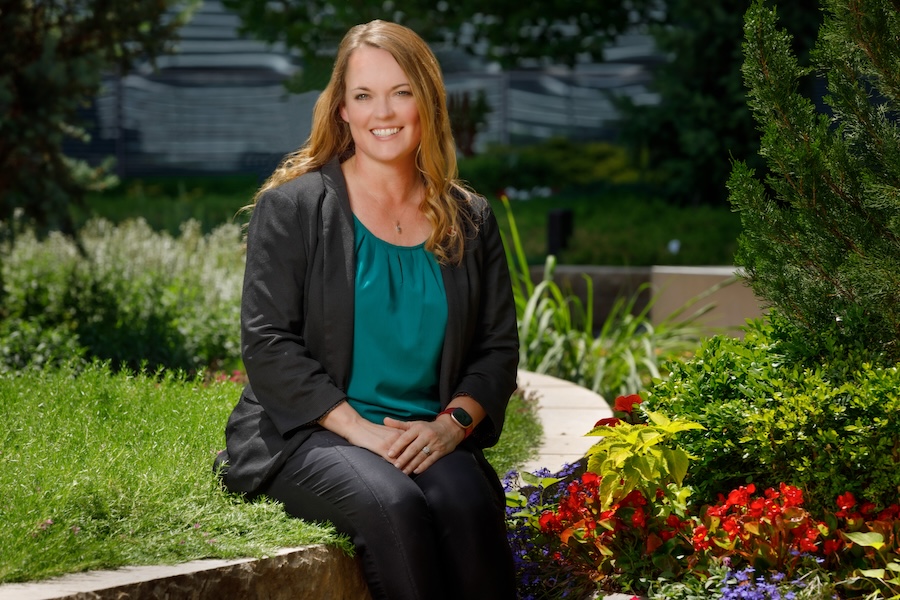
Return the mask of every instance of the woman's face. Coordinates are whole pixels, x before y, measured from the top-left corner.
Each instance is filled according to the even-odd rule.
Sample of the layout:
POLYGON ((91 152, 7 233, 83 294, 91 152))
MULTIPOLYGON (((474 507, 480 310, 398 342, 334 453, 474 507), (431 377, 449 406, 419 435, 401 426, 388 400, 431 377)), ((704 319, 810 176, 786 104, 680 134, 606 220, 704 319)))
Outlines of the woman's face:
POLYGON ((392 55, 388 51, 368 46, 361 46, 352 52, 349 58, 345 79, 345 93, 339 114, 349 125, 352 137, 355 143, 357 160, 371 160, 386 164, 402 164, 408 161, 415 162, 415 154, 421 139, 418 108, 408 78, 392 55))

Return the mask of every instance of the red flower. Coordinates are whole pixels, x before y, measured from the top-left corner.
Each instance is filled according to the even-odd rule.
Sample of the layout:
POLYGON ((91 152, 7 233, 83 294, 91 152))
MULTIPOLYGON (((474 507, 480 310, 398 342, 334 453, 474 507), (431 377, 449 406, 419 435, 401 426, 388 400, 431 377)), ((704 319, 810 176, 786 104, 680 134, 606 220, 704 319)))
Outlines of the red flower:
POLYGON ((859 509, 860 513, 865 516, 868 516, 875 512, 876 508, 875 504, 871 502, 864 502, 859 509))
POLYGON ((756 498, 749 502, 748 507, 749 511, 748 512, 749 515, 754 518, 758 518, 762 516, 764 512, 766 505, 766 501, 761 498, 756 498))
POLYGON ((631 519, 632 524, 637 527, 646 527, 646 516, 643 507, 639 506, 634 512, 631 519))
POLYGON ((696 527, 692 536, 692 542, 695 550, 700 551, 710 549, 712 542, 707 538, 708 532, 707 526, 701 525, 696 527))
POLYGON ((732 517, 728 517, 722 521, 722 529, 727 532, 730 540, 734 540, 740 532, 740 527, 736 519, 732 517))
POLYGON ((539 518, 540 529, 544 532, 555 532, 561 530, 562 526, 559 517, 550 511, 544 511, 539 518))
POLYGON ((676 530, 680 530, 682 526, 682 522, 676 514, 670 514, 666 520, 666 524, 676 530))
POLYGON ((780 485, 781 493, 784 498, 784 506, 801 506, 803 503, 803 492, 799 488, 781 483, 780 485))
POLYGON ((819 533, 818 529, 814 528, 809 528, 798 532, 798 547, 801 552, 815 552, 817 549, 815 543, 815 539, 818 537, 819 533))
POLYGON ((632 506, 637 507, 646 505, 647 501, 639 490, 635 489, 625 496, 619 503, 623 507, 628 507, 632 506))
POLYGON ((637 394, 632 394, 627 396, 620 396, 615 399, 614 406, 614 410, 631 414, 634 406, 642 402, 642 398, 637 394))
POLYGON ((846 511, 852 508, 856 505, 856 500, 851 492, 845 492, 847 493, 838 496, 837 501, 837 505, 842 511, 846 511))
POLYGON ((586 471, 581 478, 582 481, 585 485, 590 486, 599 484, 600 479, 599 475, 595 473, 590 471, 586 471))
POLYGON ((900 505, 896 504, 892 504, 878 514, 878 520, 887 521, 896 519, 900 519, 900 505))
POLYGON ((746 507, 749 501, 749 496, 756 491, 755 485, 751 483, 746 486, 741 486, 736 489, 732 490, 729 494, 725 504, 726 507, 733 506, 746 507))
POLYGON ((825 555, 833 554, 840 550, 843 546, 843 541, 840 539, 829 539, 824 541, 823 547, 823 551, 825 555))
POLYGON ((614 427, 621 423, 621 420, 618 418, 613 417, 609 418, 604 418, 597 421, 594 426, 595 427, 605 426, 614 427))

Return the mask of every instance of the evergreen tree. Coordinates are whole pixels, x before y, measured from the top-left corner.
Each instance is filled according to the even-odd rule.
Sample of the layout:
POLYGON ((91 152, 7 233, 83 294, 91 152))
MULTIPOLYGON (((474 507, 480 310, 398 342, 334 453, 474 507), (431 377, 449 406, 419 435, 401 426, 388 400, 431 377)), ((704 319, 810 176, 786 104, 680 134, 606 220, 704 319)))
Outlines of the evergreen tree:
POLYGON ((0 7, 0 222, 9 220, 18 209, 41 230, 58 229, 71 233, 70 205, 81 203, 86 189, 110 182, 105 170, 65 156, 61 149, 65 138, 85 138, 85 132, 76 119, 78 109, 92 100, 98 93, 104 72, 124 72, 138 58, 148 59, 165 51, 188 12, 173 13, 175 5, 188 5, 190 1, 168 0, 4 0, 0 7))
POLYGON ((813 70, 827 78, 829 115, 818 112, 813 102, 801 93, 800 81, 812 69, 801 67, 791 50, 790 35, 777 27, 775 10, 756 0, 746 14, 744 78, 749 91, 749 105, 762 133, 760 153, 771 172, 762 182, 744 162, 735 162, 728 185, 732 204, 740 213, 743 225, 736 262, 746 268, 752 289, 814 344, 827 340, 867 347, 892 363, 900 359, 900 131, 897 124, 900 105, 900 8, 899 0, 823 0, 825 17, 812 57, 813 70))

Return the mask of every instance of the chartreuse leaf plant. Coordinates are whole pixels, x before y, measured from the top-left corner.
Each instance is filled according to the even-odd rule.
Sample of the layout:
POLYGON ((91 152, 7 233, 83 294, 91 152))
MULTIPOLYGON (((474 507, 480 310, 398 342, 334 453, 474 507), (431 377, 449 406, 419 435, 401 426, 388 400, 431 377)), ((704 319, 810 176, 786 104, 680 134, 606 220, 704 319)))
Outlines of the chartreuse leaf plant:
POLYGON ((541 537, 557 538, 563 544, 557 549, 558 562, 580 566, 580 573, 602 587, 641 592, 647 589, 649 581, 658 577, 675 578, 683 574, 686 564, 684 558, 691 554, 689 504, 690 488, 682 486, 691 456, 677 445, 676 436, 681 432, 702 427, 689 421, 668 418, 658 413, 647 412, 635 419, 634 405, 642 401, 638 395, 617 398, 616 413, 626 413, 623 418, 601 420, 587 435, 601 437, 585 455, 586 472, 567 483, 556 505, 542 511, 537 519, 541 537))
POLYGON ((614 425, 598 425, 586 435, 602 437, 586 454, 588 470, 604 477, 600 487, 604 510, 636 489, 650 499, 664 493, 671 484, 680 490, 687 471, 690 455, 674 444, 675 436, 682 431, 704 428, 699 424, 678 419, 670 419, 660 413, 647 411, 647 424, 633 424, 622 421, 614 425))

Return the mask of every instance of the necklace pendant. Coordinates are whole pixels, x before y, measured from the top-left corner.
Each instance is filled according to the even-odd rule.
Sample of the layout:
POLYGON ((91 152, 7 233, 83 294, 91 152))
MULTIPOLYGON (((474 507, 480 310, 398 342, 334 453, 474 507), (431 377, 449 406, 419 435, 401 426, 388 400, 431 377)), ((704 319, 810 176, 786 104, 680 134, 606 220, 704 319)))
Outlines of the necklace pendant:
POLYGON ((402 234, 402 229, 399 222, 397 222, 395 226, 396 230, 398 234, 402 234))

